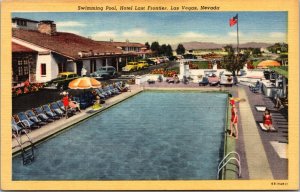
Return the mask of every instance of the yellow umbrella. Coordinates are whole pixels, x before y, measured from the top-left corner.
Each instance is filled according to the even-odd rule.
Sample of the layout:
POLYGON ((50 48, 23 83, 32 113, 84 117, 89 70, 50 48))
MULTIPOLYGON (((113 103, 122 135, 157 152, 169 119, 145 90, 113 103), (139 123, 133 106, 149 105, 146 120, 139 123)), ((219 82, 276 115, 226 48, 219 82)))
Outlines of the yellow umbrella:
POLYGON ((280 63, 276 61, 272 60, 267 60, 260 62, 257 66, 257 68, 261 68, 274 67, 280 66, 280 63))
POLYGON ((77 79, 76 79, 70 82, 69 84, 69 88, 74 89, 84 89, 97 88, 101 87, 101 82, 100 82, 93 78, 87 77, 82 77, 77 79))

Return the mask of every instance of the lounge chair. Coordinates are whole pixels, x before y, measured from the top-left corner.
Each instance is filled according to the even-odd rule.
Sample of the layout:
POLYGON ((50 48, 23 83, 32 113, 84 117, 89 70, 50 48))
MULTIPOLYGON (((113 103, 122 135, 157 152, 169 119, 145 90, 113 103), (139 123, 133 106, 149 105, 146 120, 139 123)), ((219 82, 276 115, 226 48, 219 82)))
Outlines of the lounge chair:
POLYGON ((49 106, 50 105, 43 105, 42 107, 44 112, 46 112, 44 113, 50 117, 50 118, 54 119, 58 119, 61 117, 59 116, 55 113, 53 113, 49 106))
POLYGON ((271 126, 270 129, 267 129, 264 125, 263 123, 259 123, 260 128, 264 131, 266 131, 277 132, 277 130, 273 127, 275 126, 271 126))
POLYGON ((43 121, 46 122, 53 122, 53 119, 49 118, 44 112, 42 108, 43 107, 36 107, 38 108, 34 108, 33 110, 38 118, 43 121))
POLYGON ((56 102, 54 102, 50 104, 50 107, 52 111, 53 111, 58 115, 62 117, 63 115, 64 117, 64 111, 62 111, 56 102))
POLYGON ((30 128, 31 129, 35 128, 36 127, 40 127, 38 124, 29 119, 27 115, 23 112, 21 112, 17 114, 17 116, 22 123, 26 125, 26 127, 30 128))
POLYGON ((108 86, 111 91, 116 94, 120 94, 121 92, 116 88, 112 85, 110 85, 108 86))
POLYGON ((110 94, 104 91, 102 88, 98 88, 97 90, 107 98, 111 97, 110 96, 110 94))
POLYGON ((25 131, 26 127, 23 123, 19 121, 20 122, 16 122, 16 120, 13 116, 11 120, 12 126, 12 130, 13 134, 17 134, 15 135, 20 136, 22 132, 26 131, 26 129, 25 131))
POLYGON ((73 100, 78 103, 79 103, 80 109, 85 109, 90 106, 90 104, 88 100, 87 100, 83 97, 73 97, 73 100))
POLYGON ((65 112, 65 108, 63 102, 60 100, 56 101, 57 104, 62 111, 65 112))
POLYGON ((101 99, 105 99, 106 97, 97 89, 95 89, 95 90, 97 94, 101 99))
POLYGON ((254 93, 260 92, 262 88, 261 85, 262 87, 262 82, 261 84, 258 80, 255 84, 256 85, 249 85, 249 89, 254 93))
POLYGON ((39 116, 35 116, 37 115, 31 110, 27 110, 25 113, 30 120, 39 125, 45 125, 46 123, 47 122, 43 121, 42 120, 37 117, 39 116))

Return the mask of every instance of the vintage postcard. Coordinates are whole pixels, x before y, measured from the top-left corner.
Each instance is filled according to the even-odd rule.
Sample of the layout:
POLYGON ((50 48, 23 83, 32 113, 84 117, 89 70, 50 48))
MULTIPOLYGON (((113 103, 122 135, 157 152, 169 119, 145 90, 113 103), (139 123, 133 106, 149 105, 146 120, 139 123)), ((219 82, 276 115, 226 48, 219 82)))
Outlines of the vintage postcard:
POLYGON ((217 0, 151 1, 99 1, 91 0, 69 1, 42 1, 4 0, 1 4, 1 190, 295 190, 299 189, 299 19, 298 0, 284 1, 280 0, 224 1, 217 0))

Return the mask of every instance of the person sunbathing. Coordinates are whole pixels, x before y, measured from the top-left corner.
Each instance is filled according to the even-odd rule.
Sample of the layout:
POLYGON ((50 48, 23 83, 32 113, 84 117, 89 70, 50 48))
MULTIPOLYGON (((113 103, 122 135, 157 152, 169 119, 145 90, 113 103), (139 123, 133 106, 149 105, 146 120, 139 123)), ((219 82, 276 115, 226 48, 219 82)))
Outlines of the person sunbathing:
POLYGON ((81 112, 79 103, 77 103, 77 102, 70 99, 69 100, 69 106, 70 108, 75 110, 81 112))
POLYGON ((272 124, 272 117, 268 109, 267 108, 263 116, 263 125, 267 130, 268 131, 274 131, 275 129, 272 124))

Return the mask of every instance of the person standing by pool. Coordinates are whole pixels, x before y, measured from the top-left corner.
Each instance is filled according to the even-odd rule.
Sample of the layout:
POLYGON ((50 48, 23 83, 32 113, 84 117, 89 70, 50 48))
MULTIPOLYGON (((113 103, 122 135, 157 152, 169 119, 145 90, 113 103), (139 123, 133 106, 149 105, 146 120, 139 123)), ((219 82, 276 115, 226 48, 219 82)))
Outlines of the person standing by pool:
POLYGON ((238 139, 238 126, 237 128, 238 119, 237 110, 234 102, 230 102, 232 106, 231 110, 231 114, 230 129, 230 136, 233 136, 233 133, 235 133, 235 139, 238 139))
POLYGON ((69 100, 68 93, 64 91, 63 93, 62 93, 64 97, 63 97, 62 101, 64 105, 65 109, 65 115, 67 119, 68 117, 68 112, 69 104, 69 100))

